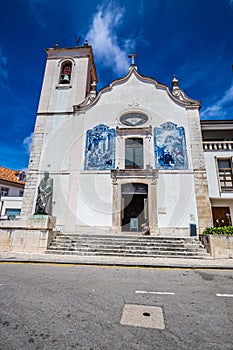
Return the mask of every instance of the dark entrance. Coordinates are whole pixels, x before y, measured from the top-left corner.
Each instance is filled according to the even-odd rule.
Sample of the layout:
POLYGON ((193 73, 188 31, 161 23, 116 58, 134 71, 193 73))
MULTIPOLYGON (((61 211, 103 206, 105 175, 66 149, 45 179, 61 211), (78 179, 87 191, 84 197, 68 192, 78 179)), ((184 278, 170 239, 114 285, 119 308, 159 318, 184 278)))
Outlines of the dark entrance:
POLYGON ((213 222, 213 226, 216 227, 220 227, 227 226, 231 225, 231 221, 230 208, 228 207, 212 207, 213 222))
POLYGON ((141 232, 141 226, 148 218, 148 187, 146 184, 134 183, 131 183, 122 185, 122 196, 121 217, 121 221, 122 231, 137 231, 141 232))

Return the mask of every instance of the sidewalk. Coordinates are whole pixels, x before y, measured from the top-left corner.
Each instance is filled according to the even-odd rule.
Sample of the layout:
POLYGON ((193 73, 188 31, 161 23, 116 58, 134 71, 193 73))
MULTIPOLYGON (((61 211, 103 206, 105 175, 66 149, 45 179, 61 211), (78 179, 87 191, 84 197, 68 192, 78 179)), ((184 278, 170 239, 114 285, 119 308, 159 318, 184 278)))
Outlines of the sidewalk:
POLYGON ((207 269, 233 269, 233 259, 221 259, 207 258, 203 259, 177 258, 154 258, 148 257, 148 258, 109 256, 81 256, 75 255, 45 254, 41 254, 5 252, 0 252, 0 263, 20 263, 49 264, 62 264, 85 265, 113 266, 159 268, 168 268, 207 269))

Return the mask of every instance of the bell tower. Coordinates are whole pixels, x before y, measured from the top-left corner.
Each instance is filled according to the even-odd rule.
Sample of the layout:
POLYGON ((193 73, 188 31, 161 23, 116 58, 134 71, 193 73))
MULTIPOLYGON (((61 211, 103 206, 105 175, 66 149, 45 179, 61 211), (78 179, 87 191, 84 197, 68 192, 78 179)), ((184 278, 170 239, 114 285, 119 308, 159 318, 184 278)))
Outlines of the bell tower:
MULTIPOLYGON (((66 161, 67 147, 73 143, 76 136, 71 132, 75 129, 77 122, 75 115, 74 106, 78 105, 84 101, 88 95, 95 93, 94 89, 98 80, 95 66, 92 48, 86 40, 83 46, 77 46, 69 48, 59 48, 58 44, 51 48, 46 49, 47 58, 37 115, 28 168, 27 182, 25 188, 21 214, 22 221, 30 219, 34 211, 38 185, 45 171, 49 172, 54 180, 56 193, 62 193, 58 189, 63 178, 62 175, 64 172, 69 173, 70 169, 69 160, 66 161)), ((54 193, 54 202, 58 201, 57 200, 54 193)))
POLYGON ((50 113, 73 112, 73 105, 77 105, 84 101, 91 89, 91 85, 97 83, 97 76, 94 61, 92 47, 88 45, 88 41, 85 41, 84 45, 70 48, 59 48, 58 43, 52 48, 46 49, 47 57, 43 83, 38 110, 38 113, 50 113))

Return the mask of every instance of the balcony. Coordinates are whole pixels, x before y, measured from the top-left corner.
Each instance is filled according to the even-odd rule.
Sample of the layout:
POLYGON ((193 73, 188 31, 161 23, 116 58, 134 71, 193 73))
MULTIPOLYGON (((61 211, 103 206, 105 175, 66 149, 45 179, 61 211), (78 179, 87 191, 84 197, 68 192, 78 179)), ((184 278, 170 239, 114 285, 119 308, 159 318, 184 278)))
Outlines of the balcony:
POLYGON ((206 151, 233 151, 233 141, 203 141, 203 150, 206 151))

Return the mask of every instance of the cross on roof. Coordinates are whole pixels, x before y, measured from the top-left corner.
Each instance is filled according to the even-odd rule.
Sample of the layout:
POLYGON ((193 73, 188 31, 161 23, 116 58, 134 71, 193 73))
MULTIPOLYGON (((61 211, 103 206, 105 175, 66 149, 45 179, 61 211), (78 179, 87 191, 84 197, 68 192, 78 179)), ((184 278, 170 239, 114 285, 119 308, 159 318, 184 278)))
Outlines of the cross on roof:
POLYGON ((133 52, 129 55, 128 54, 128 58, 131 58, 132 60, 132 61, 131 65, 135 65, 135 62, 134 61, 136 57, 137 59, 138 55, 133 52))

